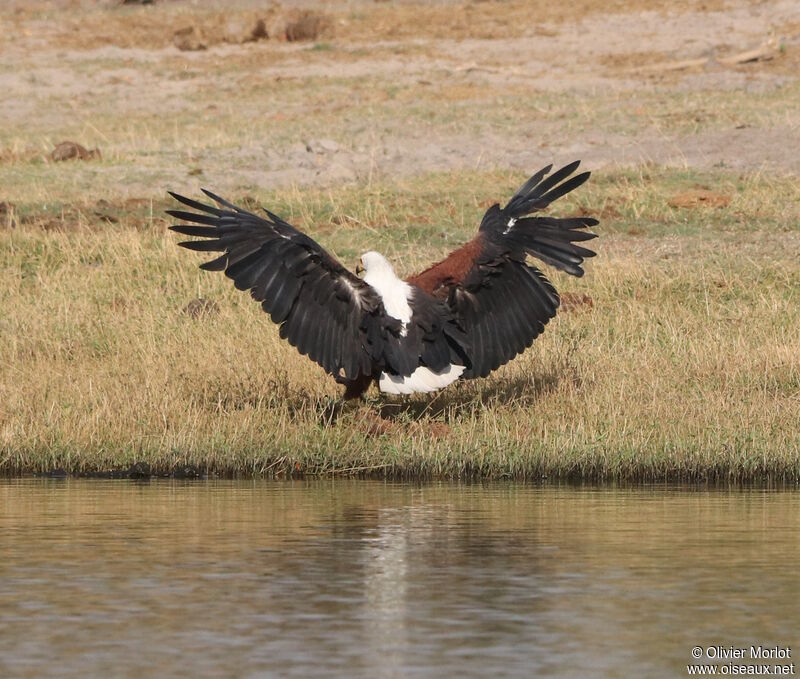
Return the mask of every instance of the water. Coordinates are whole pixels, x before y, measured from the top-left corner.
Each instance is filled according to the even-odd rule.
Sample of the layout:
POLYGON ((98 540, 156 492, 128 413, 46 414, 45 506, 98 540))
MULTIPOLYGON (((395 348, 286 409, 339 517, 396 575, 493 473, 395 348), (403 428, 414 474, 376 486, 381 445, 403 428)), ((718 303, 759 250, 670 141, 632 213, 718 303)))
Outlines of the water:
POLYGON ((0 482, 0 676, 144 677, 153 676, 253 677, 270 676, 445 677, 449 676, 686 677, 692 646, 767 644, 800 648, 800 492, 682 490, 678 489, 586 489, 508 485, 408 485, 336 480, 313 482, 164 482, 23 480, 0 482))

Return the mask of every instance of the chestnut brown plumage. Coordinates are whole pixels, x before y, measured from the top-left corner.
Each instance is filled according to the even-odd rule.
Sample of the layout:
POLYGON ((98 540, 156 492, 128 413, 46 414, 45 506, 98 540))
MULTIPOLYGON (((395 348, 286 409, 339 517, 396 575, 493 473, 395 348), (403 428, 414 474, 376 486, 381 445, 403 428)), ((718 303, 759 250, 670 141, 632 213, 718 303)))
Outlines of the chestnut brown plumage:
POLYGON ((280 328, 280 335, 346 386, 345 398, 360 397, 374 380, 385 392, 403 394, 438 390, 460 378, 483 377, 529 347, 559 307, 558 293, 542 273, 526 261, 529 255, 574 276, 583 276, 583 261, 596 253, 578 244, 596 237, 583 229, 599 223, 591 217, 529 217, 588 180, 589 172, 572 176, 579 164, 578 160, 549 175, 552 165, 538 171, 518 190, 504 208, 495 203, 485 214, 476 237, 435 265, 404 281, 396 277, 390 264, 376 252, 363 255, 364 279, 352 274, 316 242, 267 210, 265 218, 244 210, 205 190, 219 208, 170 193, 176 200, 197 211, 169 210, 168 214, 190 223, 170 227, 179 233, 208 239, 179 243, 190 250, 222 253, 200 268, 224 271, 238 289, 248 290, 280 328))

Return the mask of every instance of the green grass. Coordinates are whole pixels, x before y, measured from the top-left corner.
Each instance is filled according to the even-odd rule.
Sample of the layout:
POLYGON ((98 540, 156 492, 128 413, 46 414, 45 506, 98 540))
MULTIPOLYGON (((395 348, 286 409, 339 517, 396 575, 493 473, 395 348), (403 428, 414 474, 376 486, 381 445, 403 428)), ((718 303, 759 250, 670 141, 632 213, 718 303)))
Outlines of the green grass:
MULTIPOLYGON (((763 176, 644 169, 600 174, 557 209, 559 213, 586 211, 609 215, 599 227, 598 254, 582 280, 552 275, 559 290, 588 294, 594 304, 559 314, 531 350, 487 379, 455 385, 435 397, 398 400, 371 393, 367 404, 332 408, 340 389, 324 372, 283 342, 260 308, 222 276, 198 271, 200 256, 178 249, 162 215, 165 203, 101 206, 111 223, 97 215, 96 204, 18 203, 19 226, 0 232, 0 384, 0 471, 13 474, 63 468, 73 473, 122 467, 141 460, 162 471, 187 462, 220 474, 364 473, 400 477, 485 477, 667 480, 800 481, 800 334, 799 191, 795 182, 763 176), (697 186, 710 186, 731 200, 725 208, 674 208, 670 199, 697 186), (196 296, 216 301, 219 312, 194 319, 181 310, 196 296)), ((286 190, 249 196, 292 219, 351 266, 361 251, 374 248, 385 252, 407 275, 473 235, 487 197, 507 196, 524 177, 507 172, 453 173, 329 190, 286 190)))

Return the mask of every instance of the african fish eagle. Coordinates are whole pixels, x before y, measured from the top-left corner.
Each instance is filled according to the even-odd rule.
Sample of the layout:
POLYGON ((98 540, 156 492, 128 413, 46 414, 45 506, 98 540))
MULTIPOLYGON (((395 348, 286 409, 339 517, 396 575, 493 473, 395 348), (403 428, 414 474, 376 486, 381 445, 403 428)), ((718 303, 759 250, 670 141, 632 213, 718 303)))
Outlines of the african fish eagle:
POLYGON ((267 209, 265 217, 257 216, 205 190, 218 208, 169 192, 177 201, 197 211, 167 210, 169 215, 192 224, 177 224, 170 228, 181 234, 206 238, 178 243, 189 250, 223 253, 200 268, 225 273, 239 290, 247 290, 280 327, 280 335, 346 387, 344 399, 361 397, 374 380, 382 392, 401 394, 437 391, 460 379, 484 377, 525 350, 539 336, 560 305, 559 295, 544 275, 526 261, 528 254, 573 276, 583 276, 582 261, 596 253, 577 244, 597 236, 583 229, 599 224, 591 217, 530 216, 584 183, 591 173, 573 174, 581 161, 576 161, 549 175, 551 164, 526 181, 503 209, 496 203, 485 212, 476 237, 436 264, 406 280, 400 279, 387 259, 375 251, 362 254, 354 275, 316 242, 267 209))

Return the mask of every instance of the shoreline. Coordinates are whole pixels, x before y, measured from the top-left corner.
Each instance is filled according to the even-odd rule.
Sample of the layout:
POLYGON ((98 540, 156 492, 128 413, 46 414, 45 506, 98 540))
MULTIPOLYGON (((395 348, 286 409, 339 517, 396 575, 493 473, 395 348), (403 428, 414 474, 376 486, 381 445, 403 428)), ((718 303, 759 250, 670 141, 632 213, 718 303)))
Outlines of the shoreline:
POLYGON ((312 479, 317 480, 341 478, 408 483, 489 483, 502 482, 551 485, 673 485, 722 488, 736 487, 789 489, 800 487, 800 458, 783 465, 747 469, 741 466, 717 464, 713 465, 678 468, 633 465, 621 472, 601 468, 568 470, 557 467, 513 467, 485 466, 480 469, 466 460, 450 469, 435 470, 419 466, 381 465, 337 468, 331 462, 313 465, 285 456, 262 459, 261 471, 244 471, 233 466, 207 465, 202 462, 176 463, 164 460, 93 466, 56 466, 51 468, 12 466, 7 463, 0 467, 0 478, 9 479, 35 478, 40 479, 126 480, 137 481, 164 480, 259 480, 292 481, 312 479))

